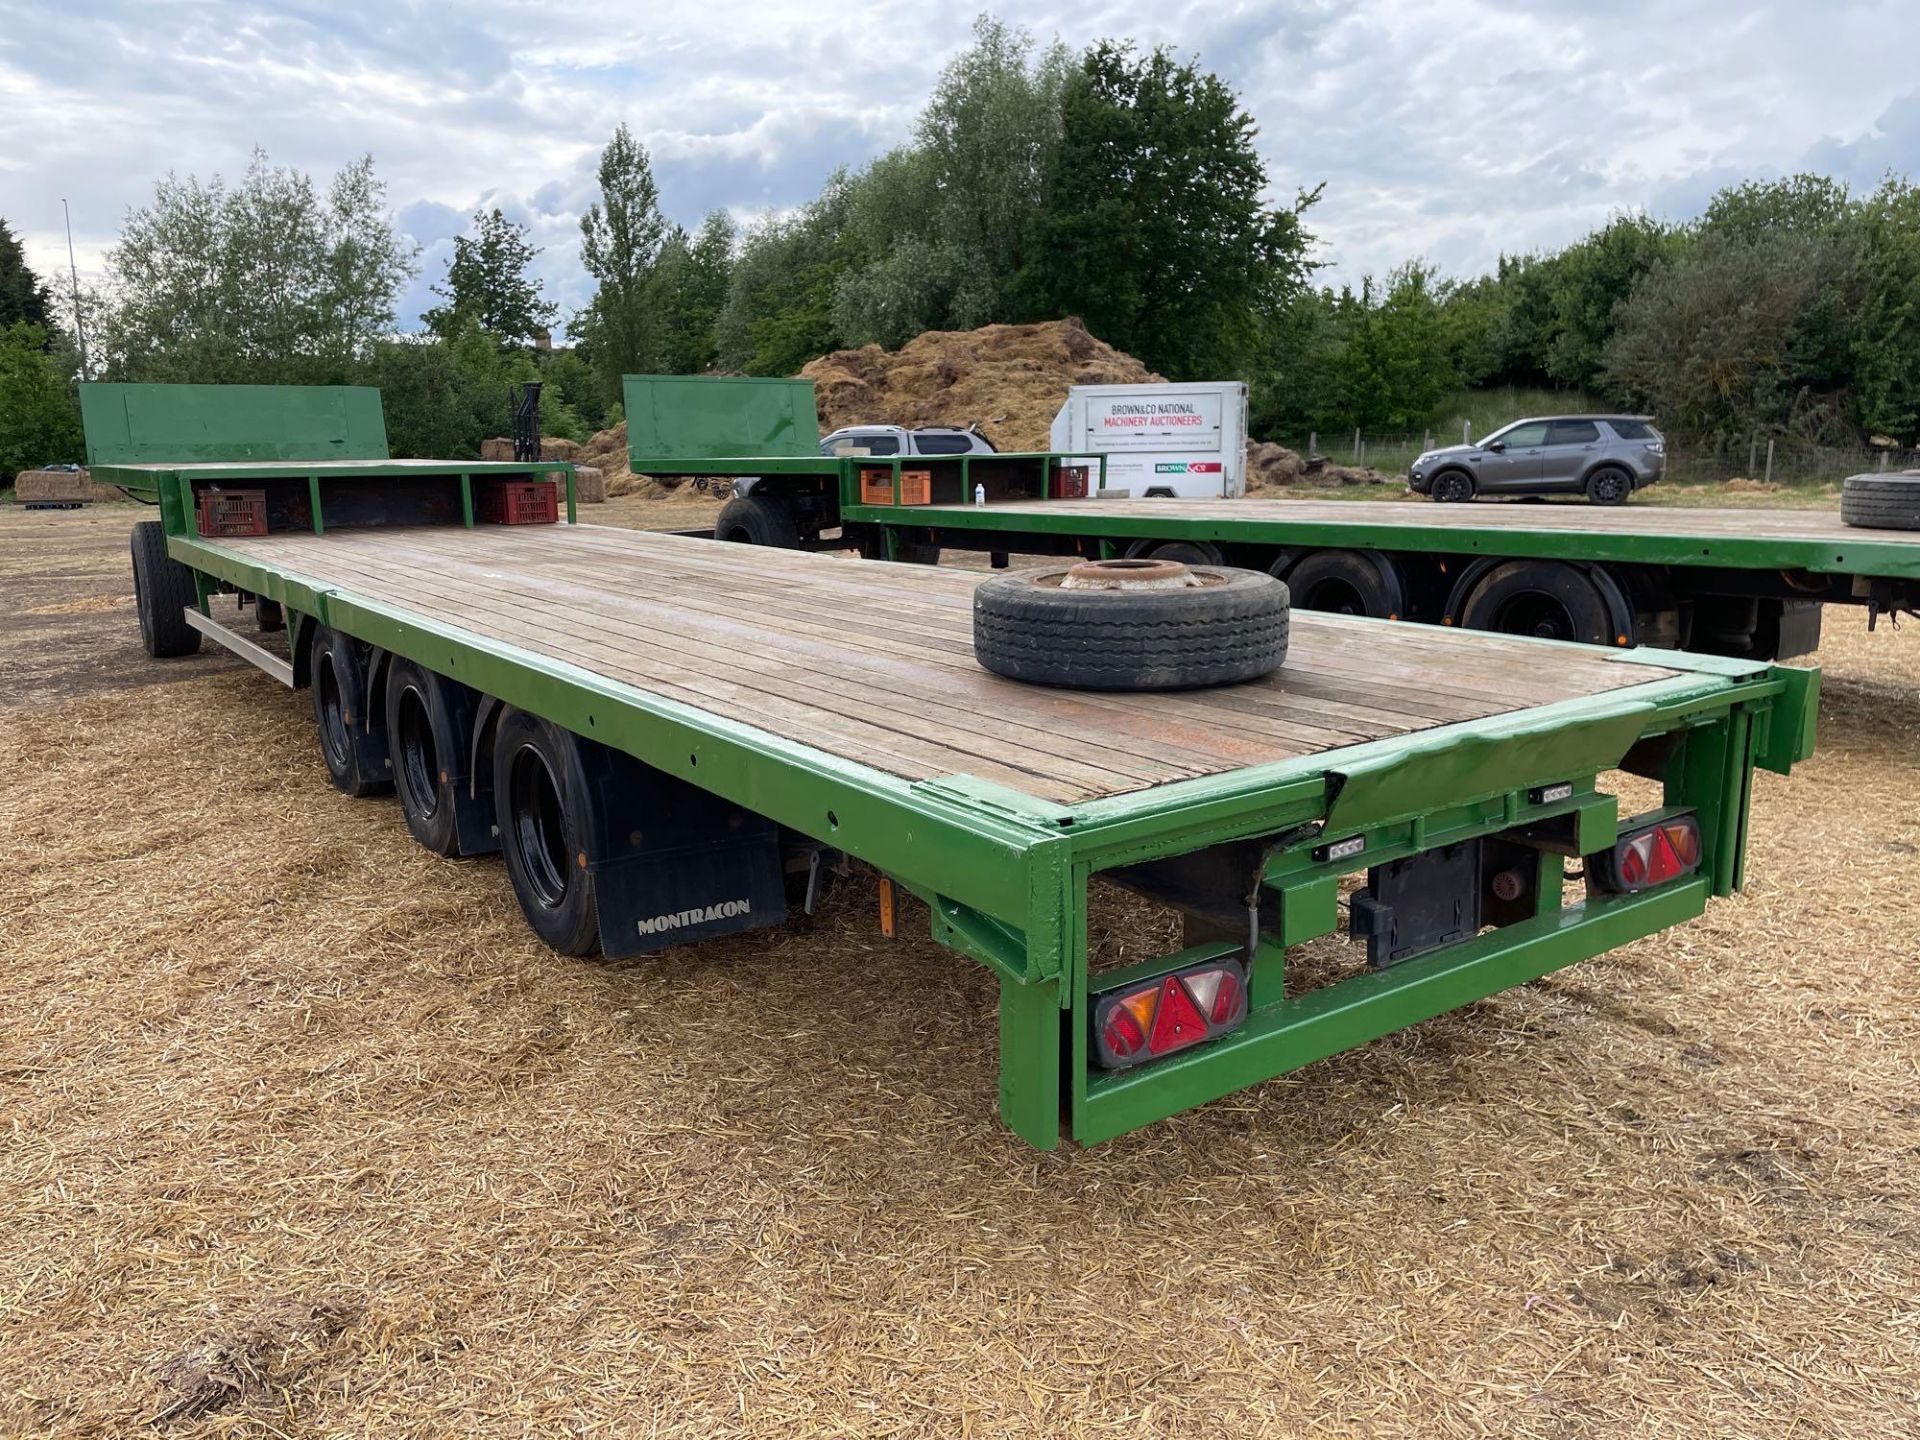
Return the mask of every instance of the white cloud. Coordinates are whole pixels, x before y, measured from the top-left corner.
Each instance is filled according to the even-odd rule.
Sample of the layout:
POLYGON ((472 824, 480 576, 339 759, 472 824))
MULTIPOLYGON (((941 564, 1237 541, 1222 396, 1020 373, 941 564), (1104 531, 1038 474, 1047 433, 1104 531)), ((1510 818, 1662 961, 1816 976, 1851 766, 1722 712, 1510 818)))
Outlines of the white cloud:
MULTIPOLYGON (((22 235, 33 263, 50 276, 65 267, 59 198, 71 198, 82 271, 97 271, 122 217, 166 171, 238 174, 256 143, 278 162, 326 175, 366 151, 423 245, 426 270, 407 303, 422 304, 464 216, 494 203, 531 226, 550 294, 570 310, 590 291, 577 263, 578 225, 601 144, 624 119, 653 151, 667 209, 685 224, 716 206, 745 214, 784 209, 809 198, 836 164, 858 165, 905 138, 943 63, 968 40, 969 11, 896 0, 716 0, 623 6, 596 0, 418 7, 369 0, 246 6, 211 0, 0 1, 0 212, 22 235)), ((1172 46, 1227 76, 1258 121, 1278 198, 1325 180, 1326 196, 1311 218, 1336 278, 1351 279, 1421 254, 1459 272, 1489 267, 1498 254, 1566 242, 1625 207, 1682 216, 1726 180, 1820 165, 1870 185, 1881 169, 1911 165, 1920 133, 1920 89, 1891 59, 1920 49, 1920 9, 1907 0, 1845 0, 1816 7, 1773 0, 1288 0, 1284 3, 1009 0, 1001 14, 1076 47, 1104 36, 1172 46)))

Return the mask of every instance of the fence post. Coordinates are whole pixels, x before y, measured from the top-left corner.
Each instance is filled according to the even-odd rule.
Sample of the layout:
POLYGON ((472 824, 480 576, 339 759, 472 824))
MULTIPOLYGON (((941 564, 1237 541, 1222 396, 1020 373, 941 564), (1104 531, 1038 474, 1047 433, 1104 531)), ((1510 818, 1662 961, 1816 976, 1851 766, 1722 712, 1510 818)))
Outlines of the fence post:
POLYGON ((1764 478, 1766 483, 1771 483, 1774 462, 1775 440, 1770 436, 1767 445, 1765 474, 1764 478))
POLYGON ((1311 459, 1318 452, 1317 439, 1317 432, 1310 432, 1307 453, 1307 458, 1311 459))
POLYGON ((1429 429, 1424 432, 1423 444, 1422 448, 1423 452, 1433 449, 1432 431, 1429 429))
POLYGON ((1465 444, 1471 443, 1471 423, 1470 419, 1463 419, 1462 426, 1462 443, 1465 444))
POLYGON ((1365 466, 1366 444, 1363 439, 1359 444, 1357 459, 1356 463, 1361 466, 1365 466))
POLYGON ((1745 473, 1750 479, 1757 464, 1757 435, 1750 432, 1749 462, 1745 473))
POLYGON ((1878 464, 1877 468, 1883 474, 1887 467, 1887 452, 1883 447, 1879 452, 1878 464))
POLYGON ((1353 438, 1353 462, 1357 465, 1360 451, 1361 439, 1361 431, 1359 427, 1356 427, 1353 438))

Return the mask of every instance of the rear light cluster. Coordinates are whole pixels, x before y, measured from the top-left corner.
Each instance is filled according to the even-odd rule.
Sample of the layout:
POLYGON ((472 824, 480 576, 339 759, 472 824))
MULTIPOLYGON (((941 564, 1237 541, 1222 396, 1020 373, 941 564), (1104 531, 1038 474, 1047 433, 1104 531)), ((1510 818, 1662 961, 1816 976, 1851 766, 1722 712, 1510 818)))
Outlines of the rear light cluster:
POLYGON ((1093 1008, 1094 1036, 1099 1064, 1106 1069, 1123 1069, 1179 1051, 1233 1030, 1245 1019, 1247 1008, 1246 975, 1238 960, 1225 959, 1205 962, 1097 997, 1093 1008))
POLYGON ((1612 850, 1599 858, 1602 887, 1615 893, 1635 893, 1696 872, 1701 860, 1701 840, 1699 822, 1693 814, 1672 817, 1622 835, 1612 850))

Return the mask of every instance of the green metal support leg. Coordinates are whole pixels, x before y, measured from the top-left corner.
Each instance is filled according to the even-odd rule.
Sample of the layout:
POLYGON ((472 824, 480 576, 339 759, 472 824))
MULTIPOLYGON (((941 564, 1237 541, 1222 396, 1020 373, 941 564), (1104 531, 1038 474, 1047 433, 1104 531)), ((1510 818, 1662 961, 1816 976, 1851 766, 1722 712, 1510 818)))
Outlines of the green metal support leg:
POLYGON ((1061 1045, 1063 1018, 1059 980, 1021 985, 1002 978, 1000 989, 1000 1110, 1004 1123, 1027 1143, 1046 1151, 1059 1145, 1061 1121, 1061 1045))
POLYGON ((1735 708, 1725 719, 1695 727, 1686 734, 1679 754, 1674 757, 1665 783, 1667 804, 1694 808, 1700 820, 1705 860, 1702 868, 1710 878, 1714 895, 1732 895, 1742 879, 1742 853, 1749 798, 1752 729, 1750 717, 1745 708, 1735 708))

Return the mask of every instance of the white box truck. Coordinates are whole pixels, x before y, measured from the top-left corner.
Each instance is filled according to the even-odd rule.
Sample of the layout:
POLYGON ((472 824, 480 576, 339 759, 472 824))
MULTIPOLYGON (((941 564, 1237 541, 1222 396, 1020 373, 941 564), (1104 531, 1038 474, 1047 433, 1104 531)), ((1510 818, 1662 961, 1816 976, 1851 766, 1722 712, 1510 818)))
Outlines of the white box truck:
POLYGON ((1232 498, 1244 494, 1248 386, 1242 382, 1195 382, 1074 386, 1051 425, 1050 450, 1068 454, 1109 454, 1104 493, 1145 497, 1232 498))

